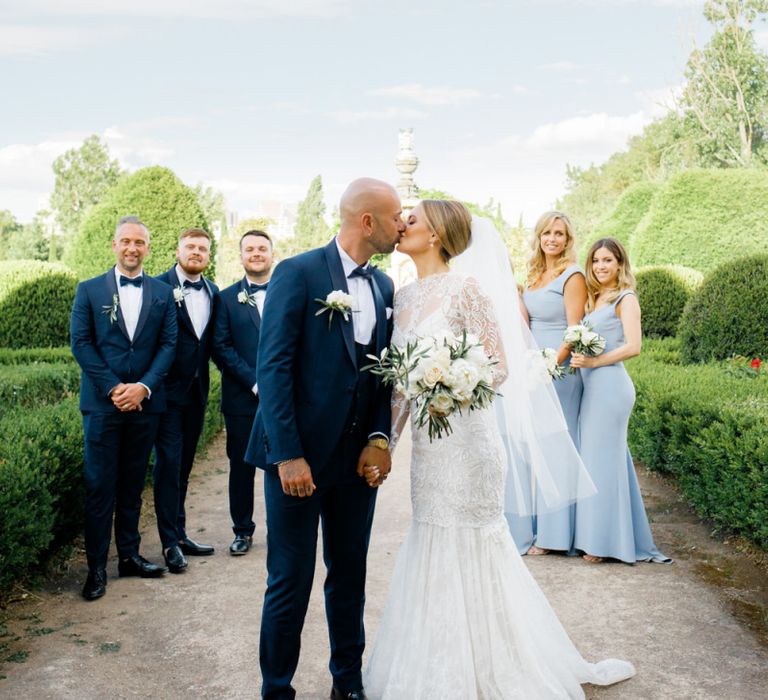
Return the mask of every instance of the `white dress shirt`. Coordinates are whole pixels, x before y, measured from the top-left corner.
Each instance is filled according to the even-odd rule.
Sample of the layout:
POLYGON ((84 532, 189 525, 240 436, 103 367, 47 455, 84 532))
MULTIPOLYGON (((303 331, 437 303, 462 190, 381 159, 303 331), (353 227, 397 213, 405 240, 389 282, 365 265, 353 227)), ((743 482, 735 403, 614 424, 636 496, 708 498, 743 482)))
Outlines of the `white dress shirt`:
MULTIPOLYGON (((120 281, 121 276, 130 277, 120 272, 116 265, 114 269, 118 293, 120 310, 128 333, 129 339, 133 341, 134 336, 142 306, 143 298, 143 287, 139 286, 129 285, 121 286, 120 281)), ((138 278, 144 273, 139 273, 138 278)))
POLYGON ((211 300, 205 287, 199 290, 190 287, 184 288, 184 280, 194 281, 183 270, 179 264, 176 264, 175 270, 184 294, 184 303, 193 325, 196 334, 199 340, 209 321, 211 310, 211 300))
POLYGON ((355 342, 365 345, 370 343, 376 323, 376 315, 375 304, 370 282, 363 277, 358 276, 350 277, 351 272, 360 266, 342 249, 337 237, 335 241, 341 260, 348 287, 349 294, 354 298, 353 307, 354 311, 351 315, 354 331, 355 342))

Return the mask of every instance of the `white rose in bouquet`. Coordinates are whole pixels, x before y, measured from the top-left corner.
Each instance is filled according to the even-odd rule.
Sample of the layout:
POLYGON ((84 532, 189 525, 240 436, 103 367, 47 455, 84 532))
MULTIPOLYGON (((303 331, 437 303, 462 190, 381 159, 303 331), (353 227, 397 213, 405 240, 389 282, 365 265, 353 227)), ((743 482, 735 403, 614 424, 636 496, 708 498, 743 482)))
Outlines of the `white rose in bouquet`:
POLYGON ((430 407, 440 414, 449 414, 453 409, 454 405, 454 401, 448 394, 442 393, 437 393, 429 402, 430 407))
POLYGON ((475 388, 480 380, 480 372, 477 366, 465 359, 455 360, 447 377, 447 384, 457 396, 462 403, 470 399, 475 388))

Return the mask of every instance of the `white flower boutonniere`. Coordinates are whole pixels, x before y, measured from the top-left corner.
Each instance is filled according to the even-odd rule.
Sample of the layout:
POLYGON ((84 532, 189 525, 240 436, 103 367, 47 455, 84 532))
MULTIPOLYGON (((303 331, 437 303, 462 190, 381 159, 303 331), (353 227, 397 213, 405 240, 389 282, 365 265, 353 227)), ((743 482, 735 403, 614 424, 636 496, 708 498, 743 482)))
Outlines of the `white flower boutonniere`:
POLYGON ((327 295, 325 300, 319 299, 314 300, 324 307, 317 311, 315 315, 318 316, 329 311, 328 326, 330 330, 334 312, 339 312, 346 322, 349 320, 349 314, 354 312, 353 308, 354 298, 341 290, 334 290, 327 295))
POLYGON ((251 294, 247 293, 245 290, 241 290, 237 296, 237 301, 242 304, 247 304, 252 307, 256 307, 257 305, 255 297, 255 293, 251 294))
POLYGON ((173 288, 173 295, 175 303, 179 306, 184 302, 185 296, 183 288, 179 285, 173 288))
POLYGON ((112 303, 108 305, 102 305, 102 313, 108 315, 112 325, 117 319, 117 314, 119 303, 119 295, 115 293, 112 298, 112 303))

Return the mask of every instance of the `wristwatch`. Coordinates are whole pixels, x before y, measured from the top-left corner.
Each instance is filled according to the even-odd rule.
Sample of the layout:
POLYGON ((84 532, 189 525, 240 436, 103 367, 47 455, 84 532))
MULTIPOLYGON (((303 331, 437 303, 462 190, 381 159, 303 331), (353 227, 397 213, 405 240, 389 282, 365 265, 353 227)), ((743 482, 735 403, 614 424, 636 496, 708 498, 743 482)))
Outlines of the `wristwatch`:
POLYGON ((387 450, 389 446, 389 441, 385 438, 372 438, 374 439, 369 439, 367 445, 378 448, 383 450, 387 450))

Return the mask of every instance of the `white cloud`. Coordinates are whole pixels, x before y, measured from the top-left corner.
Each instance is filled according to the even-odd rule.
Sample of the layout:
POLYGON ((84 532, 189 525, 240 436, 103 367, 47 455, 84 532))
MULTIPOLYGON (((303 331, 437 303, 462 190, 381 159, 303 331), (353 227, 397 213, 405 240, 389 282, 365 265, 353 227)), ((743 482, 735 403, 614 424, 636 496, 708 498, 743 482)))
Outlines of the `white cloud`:
POLYGON ((23 3, 17 3, 16 7, 0 6, 0 17, 26 17, 36 15, 47 17, 79 16, 88 18, 109 16, 132 17, 166 17, 170 18, 243 20, 276 17, 297 17, 301 16, 330 17, 339 15, 352 6, 352 0, 218 0, 214 2, 209 0, 27 0, 23 3))
POLYGON ((421 110, 390 107, 382 110, 353 111, 355 110, 339 110, 326 113, 326 116, 341 124, 351 124, 363 121, 404 120, 420 120, 429 116, 421 110))
MULTIPOLYGON (((474 89, 446 87, 426 87, 419 83, 410 83, 375 89, 369 92, 368 95, 400 98, 407 99, 423 105, 432 106, 453 105, 468 101, 472 101, 495 96, 486 94, 474 89)), ((512 86, 512 91, 523 90, 522 86, 512 86)))
POLYGON ((43 56, 54 52, 80 49, 84 47, 106 42, 112 36, 111 32, 75 28, 10 24, 0 24, 0 55, 33 56, 43 56))
POLYGON ((542 64, 538 66, 539 69, 556 71, 559 72, 572 72, 580 68, 578 64, 565 60, 542 64))
POLYGON ((650 119, 648 114, 640 111, 624 116, 614 116, 603 112, 569 118, 558 122, 539 125, 524 142, 526 147, 536 149, 567 151, 579 150, 585 147, 596 148, 612 152, 624 147, 629 137, 640 132, 650 119))

